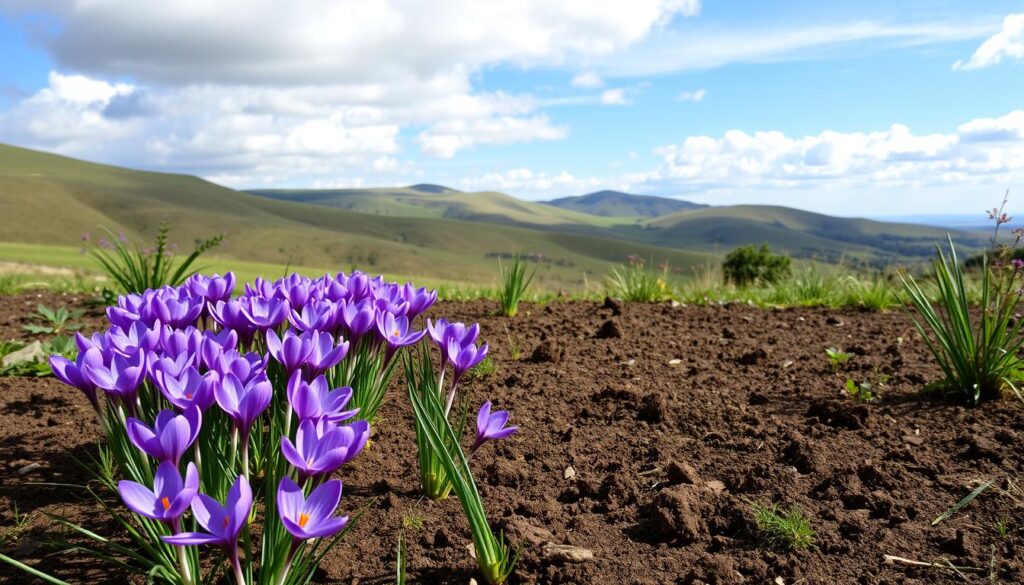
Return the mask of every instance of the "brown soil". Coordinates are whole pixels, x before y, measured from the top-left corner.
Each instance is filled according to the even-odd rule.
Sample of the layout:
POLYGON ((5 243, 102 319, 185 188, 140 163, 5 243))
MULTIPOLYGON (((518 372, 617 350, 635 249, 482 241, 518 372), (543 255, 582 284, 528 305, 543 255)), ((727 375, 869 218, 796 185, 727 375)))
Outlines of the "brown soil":
MULTIPOLYGON (((1021 582, 1024 577, 1024 512, 1006 491, 1021 470, 1024 419, 1015 398, 971 408, 925 400, 918 392, 939 374, 904 314, 807 309, 762 310, 739 305, 698 307, 626 304, 619 307, 579 302, 524 307, 516 319, 493 317, 493 302, 445 303, 433 311, 452 319, 479 320, 496 361, 497 373, 466 386, 474 406, 489 398, 510 411, 521 433, 479 451, 473 463, 490 519, 525 547, 514 583, 866 583, 1021 582), (748 501, 800 506, 817 532, 813 549, 799 552, 768 550, 758 541, 748 501), (863 405, 842 394, 845 379, 876 380, 888 375, 881 399, 863 405), (970 492, 978 480, 992 480, 994 486, 952 517, 933 527, 930 522, 970 492), (544 549, 548 542, 592 549, 593 560, 576 563, 552 558, 544 549), (980 569, 972 572, 884 563, 883 555, 980 569), (833 373, 823 350, 833 345, 854 354, 841 373, 833 373), (997 521, 1009 527, 1005 536, 996 530, 997 521)), ((82 555, 51 558, 40 544, 63 534, 44 514, 60 514, 99 532, 113 534, 99 507, 88 503, 80 491, 37 484, 41 482, 81 484, 89 479, 69 461, 89 454, 98 436, 83 397, 52 380, 0 379, 0 523, 9 531, 14 506, 30 519, 21 530, 0 541, 0 552, 50 569, 70 582, 121 583, 126 579, 82 555), (42 465, 19 475, 29 463, 42 465)), ((477 573, 467 550, 469 532, 457 501, 419 501, 409 405, 397 383, 371 448, 343 469, 344 505, 351 513, 377 498, 353 532, 328 558, 316 583, 393 583, 396 538, 400 530, 407 536, 410 582, 466 584, 477 573)), ((13 583, 32 582, 4 566, 0 579, 13 583)), ((0 298, 2 308, 20 305, 0 298)))

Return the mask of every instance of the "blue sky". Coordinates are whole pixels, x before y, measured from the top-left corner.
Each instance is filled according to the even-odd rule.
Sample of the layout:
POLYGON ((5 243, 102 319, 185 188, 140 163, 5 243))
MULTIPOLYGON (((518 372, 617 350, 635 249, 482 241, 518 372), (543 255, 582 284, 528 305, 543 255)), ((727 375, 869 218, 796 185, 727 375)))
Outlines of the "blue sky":
POLYGON ((720 204, 781 204, 841 215, 969 214, 996 202, 1007 188, 1024 196, 1024 7, 1018 2, 790 2, 655 0, 620 2, 529 0, 501 5, 463 0, 438 2, 318 0, 137 3, 129 0, 12 0, 0 6, 0 141, 131 167, 193 173, 233 187, 325 187, 441 183, 468 190, 499 190, 534 200, 611 188, 720 204))

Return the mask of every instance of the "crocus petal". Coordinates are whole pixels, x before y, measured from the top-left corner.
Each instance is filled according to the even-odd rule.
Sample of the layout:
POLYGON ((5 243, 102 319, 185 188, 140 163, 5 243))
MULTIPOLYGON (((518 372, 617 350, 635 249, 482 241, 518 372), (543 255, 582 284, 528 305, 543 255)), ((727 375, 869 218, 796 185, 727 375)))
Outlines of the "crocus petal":
POLYGON ((207 533, 195 532, 185 532, 170 536, 161 536, 162 540, 169 544, 177 546, 195 546, 209 544, 221 544, 224 540, 219 536, 207 533))
POLYGON ((145 517, 152 519, 159 519, 157 512, 157 502, 155 494, 150 490, 141 484, 127 480, 123 480, 118 483, 118 491, 125 505, 134 512, 145 517))

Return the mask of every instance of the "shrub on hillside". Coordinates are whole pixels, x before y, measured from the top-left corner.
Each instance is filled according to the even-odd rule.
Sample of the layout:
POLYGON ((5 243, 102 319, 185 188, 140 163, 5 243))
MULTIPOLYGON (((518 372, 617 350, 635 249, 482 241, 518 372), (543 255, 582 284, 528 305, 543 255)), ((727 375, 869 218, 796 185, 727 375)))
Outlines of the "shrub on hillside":
POLYGON ((752 245, 741 246, 735 249, 726 256, 722 266, 724 278, 728 284, 730 282, 742 287, 751 285, 758 282, 767 283, 775 283, 789 275, 791 266, 791 260, 788 256, 781 254, 773 254, 767 244, 763 244, 759 247, 752 245))

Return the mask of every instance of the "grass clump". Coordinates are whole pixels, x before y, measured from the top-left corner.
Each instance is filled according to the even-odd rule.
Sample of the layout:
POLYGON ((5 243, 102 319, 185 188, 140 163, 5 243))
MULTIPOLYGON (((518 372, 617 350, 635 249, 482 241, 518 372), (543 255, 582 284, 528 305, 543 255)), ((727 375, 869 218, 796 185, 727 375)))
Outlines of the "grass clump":
POLYGON ((767 505, 756 502, 749 502, 750 507, 753 514, 759 539, 766 547, 793 551, 806 549, 813 545, 815 533, 811 527, 809 519, 794 505, 786 511, 776 504, 767 505))
POLYGON ((913 311, 908 311, 917 330, 943 371, 944 379, 929 386, 947 396, 973 404, 998 397, 1005 386, 1015 389, 1014 380, 1019 380, 1021 371, 1020 352, 1024 343, 1021 327, 1024 320, 1015 317, 1021 300, 1020 285, 1024 271, 1024 261, 1012 258, 1024 235, 1024 229, 1015 229, 1013 245, 998 245, 999 226, 1011 220, 1003 211, 1007 201, 1004 197, 1003 206, 990 212, 990 216, 996 223, 992 243, 992 257, 986 254, 982 256, 980 282, 980 311, 973 311, 965 269, 959 261, 951 238, 948 244, 948 252, 939 247, 933 265, 935 286, 939 289, 937 302, 933 303, 918 281, 907 272, 900 275, 913 311))
POLYGON ((624 266, 612 269, 606 280, 606 286, 610 296, 629 302, 656 302, 661 301, 671 296, 668 287, 667 277, 669 268, 667 264, 663 264, 660 269, 649 268, 642 258, 630 257, 628 263, 624 266))
POLYGON ((223 242, 225 235, 221 234, 205 240, 198 241, 192 252, 180 262, 177 258, 176 246, 168 241, 170 226, 169 220, 164 218, 161 222, 153 248, 145 249, 136 244, 130 244, 123 235, 118 236, 106 228, 101 228, 109 237, 102 238, 94 245, 86 235, 84 251, 97 261, 102 269, 123 293, 141 293, 148 289, 156 289, 165 285, 178 286, 200 269, 191 267, 200 256, 223 242))
POLYGON ((526 263, 519 254, 514 254, 512 265, 506 266, 498 260, 502 278, 502 288, 497 292, 504 316, 513 317, 517 314, 519 303, 522 299, 536 274, 537 268, 535 267, 528 274, 526 263))

